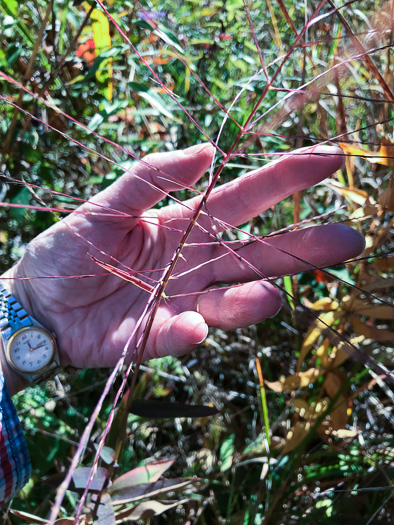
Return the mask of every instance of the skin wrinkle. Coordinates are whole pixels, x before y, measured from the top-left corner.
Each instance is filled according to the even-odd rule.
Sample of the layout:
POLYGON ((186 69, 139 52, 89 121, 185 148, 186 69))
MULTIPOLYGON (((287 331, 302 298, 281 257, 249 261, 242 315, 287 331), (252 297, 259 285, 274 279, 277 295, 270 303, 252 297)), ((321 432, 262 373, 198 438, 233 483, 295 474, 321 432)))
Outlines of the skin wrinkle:
MULTIPOLYGON (((155 205, 155 203, 164 198, 168 191, 175 191, 180 189, 179 184, 179 180, 183 180, 184 184, 194 184, 196 177, 196 172, 190 169, 188 170, 179 167, 179 162, 174 158, 166 165, 166 169, 171 175, 166 176, 165 179, 158 177, 164 177, 160 172, 149 168, 139 163, 133 171, 132 175, 127 173, 127 180, 131 177, 135 179, 133 186, 133 200, 136 202, 143 202, 144 206, 137 208, 131 208, 129 204, 124 202, 124 197, 129 194, 126 187, 130 180, 123 181, 124 188, 120 187, 122 197, 120 201, 124 208, 129 210, 132 209, 136 215, 155 205), (171 180, 171 190, 164 190, 163 187, 168 185, 171 180), (147 194, 149 194, 149 199, 150 203, 147 205, 147 194), (145 180, 138 180, 135 176, 143 178, 145 180), (155 186, 160 189, 155 190, 151 185, 155 186)), ((150 164, 155 164, 155 160, 158 158, 157 167, 162 170, 161 161, 161 154, 150 154, 144 160, 150 164)), ((206 147, 208 152, 209 146, 206 147)), ((210 165, 208 161, 207 167, 210 165)))
POLYGON ((199 310, 205 319, 208 325, 215 326, 225 330, 248 325, 274 315, 280 310, 282 303, 280 294, 272 285, 258 281, 254 281, 245 285, 247 293, 244 288, 242 295, 235 289, 226 290, 221 293, 220 289, 212 294, 202 295, 199 304, 199 310), (246 295, 248 300, 242 306, 241 301, 246 295))

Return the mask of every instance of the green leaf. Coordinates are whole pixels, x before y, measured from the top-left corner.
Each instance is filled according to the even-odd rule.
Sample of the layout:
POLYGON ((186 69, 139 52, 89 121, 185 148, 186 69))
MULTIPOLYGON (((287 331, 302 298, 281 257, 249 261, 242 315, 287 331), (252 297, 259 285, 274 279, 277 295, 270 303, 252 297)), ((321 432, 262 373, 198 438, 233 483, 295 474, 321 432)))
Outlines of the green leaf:
POLYGON ((15 17, 17 15, 18 7, 18 1, 16 0, 1 0, 0 4, 5 10, 8 14, 10 14, 15 17))
POLYGON ((296 309, 294 303, 293 298, 293 294, 292 281, 290 276, 285 276, 283 279, 284 283, 284 287, 286 292, 286 297, 292 310, 296 309))
POLYGON ((90 130, 95 131, 104 121, 104 116, 100 113, 96 113, 89 122, 88 127, 90 130))
POLYGON ((183 54, 184 50, 180 42, 176 36, 167 28, 163 25, 159 23, 157 27, 159 27, 153 32, 156 34, 165 41, 165 42, 174 47, 181 53, 183 54))
POLYGON ((141 83, 131 81, 131 82, 128 83, 129 87, 134 91, 138 93, 144 92, 148 92, 150 88, 146 85, 141 83))
POLYGON ((234 444, 235 434, 231 434, 222 444, 220 450, 220 459, 221 463, 220 472, 224 472, 231 468, 233 460, 234 450, 234 444))
POLYGON ((163 115, 171 119, 175 119, 173 115, 167 108, 168 104, 161 98, 159 94, 152 89, 147 90, 149 91, 140 91, 139 93, 140 97, 144 98, 151 106, 155 108, 163 115))
POLYGON ((115 114, 122 109, 126 108, 128 104, 128 100, 122 100, 124 101, 119 101, 112 104, 108 103, 109 102, 104 101, 105 107, 100 113, 96 113, 89 122, 88 127, 90 130, 94 131, 105 121, 111 116, 115 114))
POLYGON ((19 46, 15 44, 11 44, 8 48, 5 55, 8 67, 12 67, 19 58, 22 52, 22 47, 19 46))
MULTIPOLYGON (((18 192, 16 196, 12 198, 12 203, 15 204, 26 205, 30 203, 31 194, 27 187, 22 187, 22 189, 18 192)), ((28 210, 22 207, 20 208, 12 208, 10 211, 10 215, 19 222, 23 219, 28 210)))

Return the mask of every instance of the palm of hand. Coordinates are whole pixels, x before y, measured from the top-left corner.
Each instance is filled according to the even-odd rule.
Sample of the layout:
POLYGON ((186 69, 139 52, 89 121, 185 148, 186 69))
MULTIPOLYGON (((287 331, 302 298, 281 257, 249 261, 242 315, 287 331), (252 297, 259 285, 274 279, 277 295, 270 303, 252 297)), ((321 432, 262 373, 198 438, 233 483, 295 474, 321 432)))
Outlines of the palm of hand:
MULTIPOLYGON (((251 243, 238 252, 262 273, 258 274, 214 241, 213 237, 196 228, 188 241, 202 244, 198 247, 186 247, 166 290, 169 301, 162 300, 151 330, 144 358, 184 353, 193 349, 206 336, 209 325, 226 329, 244 326, 261 321, 275 314, 280 306, 280 295, 272 285, 261 280, 261 276, 276 276, 308 269, 306 261, 316 266, 334 264, 360 253, 364 243, 358 234, 349 228, 335 225, 302 230, 274 238, 268 243, 251 243), (236 283, 245 282, 241 287, 229 289, 220 288, 211 293, 195 294, 215 287, 218 282, 236 283)), ((146 160, 168 174, 168 179, 154 178, 151 170, 140 166, 91 201, 136 216, 144 214, 149 218, 146 222, 128 217, 104 217, 81 214, 73 214, 38 237, 30 244, 24 257, 8 274, 15 277, 88 275, 102 273, 101 269, 90 259, 89 253, 116 266, 120 263, 138 272, 151 269, 160 270, 146 275, 159 280, 163 269, 171 259, 200 197, 188 202, 185 208, 179 204, 156 211, 144 212, 164 196, 150 185, 150 180, 167 192, 176 189, 181 182, 188 186, 198 180, 210 164, 212 149, 207 146, 203 148, 190 148, 188 154, 181 152, 157 155, 146 160), (103 256, 98 249, 114 258, 103 256)), ((12 282, 13 292, 29 312, 58 335, 62 363, 80 367, 112 366, 116 363, 149 297, 147 292, 112 275, 77 279, 36 279, 12 282)), ((232 224, 240 224, 296 191, 320 181, 341 166, 338 150, 324 148, 326 153, 322 157, 305 154, 287 158, 219 189, 208 202, 208 208, 212 215, 232 224)), ((202 218, 203 227, 218 234, 218 223, 202 218)), ((80 211, 97 211, 96 205, 84 204, 80 211)))

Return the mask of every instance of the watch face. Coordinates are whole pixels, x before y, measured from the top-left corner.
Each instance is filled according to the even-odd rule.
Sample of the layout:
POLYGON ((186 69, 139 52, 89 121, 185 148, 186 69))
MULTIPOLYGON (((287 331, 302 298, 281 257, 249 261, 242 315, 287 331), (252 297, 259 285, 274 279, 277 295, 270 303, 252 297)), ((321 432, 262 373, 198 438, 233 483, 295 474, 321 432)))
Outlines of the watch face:
POLYGON ((10 364, 19 371, 25 373, 36 373, 42 370, 51 362, 55 352, 55 345, 52 336, 45 330, 38 327, 27 327, 21 329, 12 336, 7 347, 7 353, 10 364))

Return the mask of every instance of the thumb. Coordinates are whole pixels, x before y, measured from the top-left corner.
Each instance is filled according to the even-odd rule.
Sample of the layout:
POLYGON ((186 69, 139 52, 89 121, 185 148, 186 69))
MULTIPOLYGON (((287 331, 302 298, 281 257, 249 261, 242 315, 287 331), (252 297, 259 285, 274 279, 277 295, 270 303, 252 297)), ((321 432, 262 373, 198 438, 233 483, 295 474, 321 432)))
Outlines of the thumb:
POLYGON ((168 192, 183 189, 190 186, 200 179, 210 165, 213 154, 213 147, 208 143, 193 146, 184 150, 164 153, 157 153, 146 156, 143 160, 137 163, 126 173, 112 185, 90 201, 127 214, 139 215, 159 202, 168 192))

